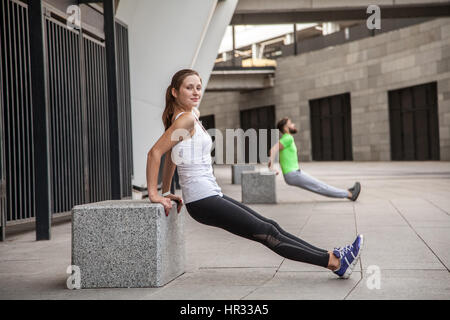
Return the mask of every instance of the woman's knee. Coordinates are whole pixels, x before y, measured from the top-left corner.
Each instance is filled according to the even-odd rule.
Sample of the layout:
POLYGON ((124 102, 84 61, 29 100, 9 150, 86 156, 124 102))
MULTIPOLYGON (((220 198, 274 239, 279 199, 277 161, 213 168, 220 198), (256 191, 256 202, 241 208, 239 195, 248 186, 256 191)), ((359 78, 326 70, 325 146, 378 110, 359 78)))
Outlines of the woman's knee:
POLYGON ((270 223, 266 223, 263 231, 262 229, 260 233, 253 235, 254 239, 255 240, 271 248, 278 246, 280 242, 279 237, 280 233, 278 229, 273 225, 270 223))
POLYGON ((274 226, 279 232, 281 229, 281 228, 277 222, 271 219, 267 219, 269 220, 267 222, 274 226))

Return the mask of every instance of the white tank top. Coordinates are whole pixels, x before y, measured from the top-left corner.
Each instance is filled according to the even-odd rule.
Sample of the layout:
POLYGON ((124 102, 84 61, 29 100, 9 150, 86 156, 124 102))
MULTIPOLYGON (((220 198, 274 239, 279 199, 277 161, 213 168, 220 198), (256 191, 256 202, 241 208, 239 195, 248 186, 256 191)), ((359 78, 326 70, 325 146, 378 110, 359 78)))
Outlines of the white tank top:
MULTIPOLYGON (((195 131, 194 135, 189 139, 184 140, 176 144, 172 149, 172 159, 177 166, 180 184, 184 203, 190 203, 207 197, 216 195, 223 196, 221 189, 218 185, 212 171, 211 154, 212 140, 210 136, 201 125, 196 115, 192 112, 196 120, 194 125, 195 131)), ((182 111, 176 116, 175 121, 183 112, 182 111)))

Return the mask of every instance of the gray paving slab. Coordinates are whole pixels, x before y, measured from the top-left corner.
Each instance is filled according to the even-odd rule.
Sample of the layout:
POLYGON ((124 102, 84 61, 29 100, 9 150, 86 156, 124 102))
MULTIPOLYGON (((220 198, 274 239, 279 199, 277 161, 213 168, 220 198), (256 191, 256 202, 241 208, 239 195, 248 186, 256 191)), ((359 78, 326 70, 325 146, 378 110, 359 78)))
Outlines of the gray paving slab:
POLYGON ((357 222, 357 226, 373 226, 371 227, 380 226, 399 226, 403 227, 408 226, 407 222, 403 218, 388 200, 380 200, 382 201, 362 202, 355 205, 355 210, 357 222))
POLYGON ((431 227, 433 226, 450 227, 450 216, 442 211, 432 204, 424 199, 419 198, 415 198, 411 199, 407 198, 408 199, 394 199, 391 201, 393 206, 395 206, 396 210, 411 224, 413 228, 422 227, 431 227))
POLYGON ((450 250, 449 246, 450 242, 450 228, 446 227, 421 227, 416 229, 416 231, 421 238, 426 244, 429 248, 445 266, 450 271, 450 250))
POLYGON ((276 272, 277 268, 203 268, 194 273, 187 273, 180 277, 178 281, 174 281, 162 289, 151 293, 143 299, 187 299, 191 300, 200 299, 241 299, 249 294, 257 288, 261 286, 272 278, 276 272))
POLYGON ((371 265, 376 265, 384 269, 397 269, 422 270, 426 269, 431 270, 441 270, 446 269, 433 253, 411 228, 407 227, 387 226, 379 227, 362 226, 357 230, 365 235, 365 247, 364 254, 361 260, 364 268, 371 265))
MULTIPOLYGON (((447 193, 439 195, 432 194, 434 195, 427 195, 425 199, 448 215, 450 215, 450 198, 447 193)), ((442 187, 445 188, 450 188, 450 183, 448 186, 442 187)))
POLYGON ((257 300, 262 299, 284 300, 331 299, 344 299, 353 288, 357 285, 361 278, 361 274, 358 272, 353 273, 349 279, 341 279, 336 277, 332 272, 278 272, 275 277, 244 298, 257 300))
POLYGON ((351 300, 390 300, 394 299, 403 300, 446 300, 450 299, 450 274, 448 271, 432 270, 388 270, 380 269, 380 276, 379 289, 375 286, 376 282, 369 278, 374 273, 368 274, 363 272, 364 277, 347 298, 351 300))

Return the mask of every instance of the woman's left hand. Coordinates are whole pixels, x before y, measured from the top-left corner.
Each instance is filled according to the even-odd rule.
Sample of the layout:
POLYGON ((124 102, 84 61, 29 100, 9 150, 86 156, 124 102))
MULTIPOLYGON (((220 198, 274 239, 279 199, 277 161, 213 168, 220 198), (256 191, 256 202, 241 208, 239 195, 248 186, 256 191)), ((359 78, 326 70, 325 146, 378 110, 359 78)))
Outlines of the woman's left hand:
POLYGON ((171 200, 175 201, 177 204, 177 212, 178 214, 181 210, 183 203, 182 198, 178 196, 171 194, 167 195, 166 194, 165 198, 169 198, 171 200))

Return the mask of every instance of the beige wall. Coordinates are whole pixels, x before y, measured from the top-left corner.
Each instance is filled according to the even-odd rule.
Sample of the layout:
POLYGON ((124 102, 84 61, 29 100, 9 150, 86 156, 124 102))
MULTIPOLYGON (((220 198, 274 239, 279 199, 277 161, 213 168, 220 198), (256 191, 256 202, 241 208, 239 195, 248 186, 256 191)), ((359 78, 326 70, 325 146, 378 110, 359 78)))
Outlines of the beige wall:
POLYGON ((202 115, 214 114, 217 129, 235 128, 239 127, 239 110, 270 105, 275 105, 277 119, 286 116, 291 117, 301 130, 295 137, 301 162, 312 160, 310 129, 309 100, 349 92, 351 92, 353 160, 390 160, 390 146, 388 100, 388 90, 397 89, 435 81, 438 85, 438 102, 440 145, 440 160, 450 160, 450 18, 442 18, 357 41, 296 56, 291 56, 278 59, 274 88, 244 93, 234 92, 217 93, 207 91, 200 105, 202 115))

